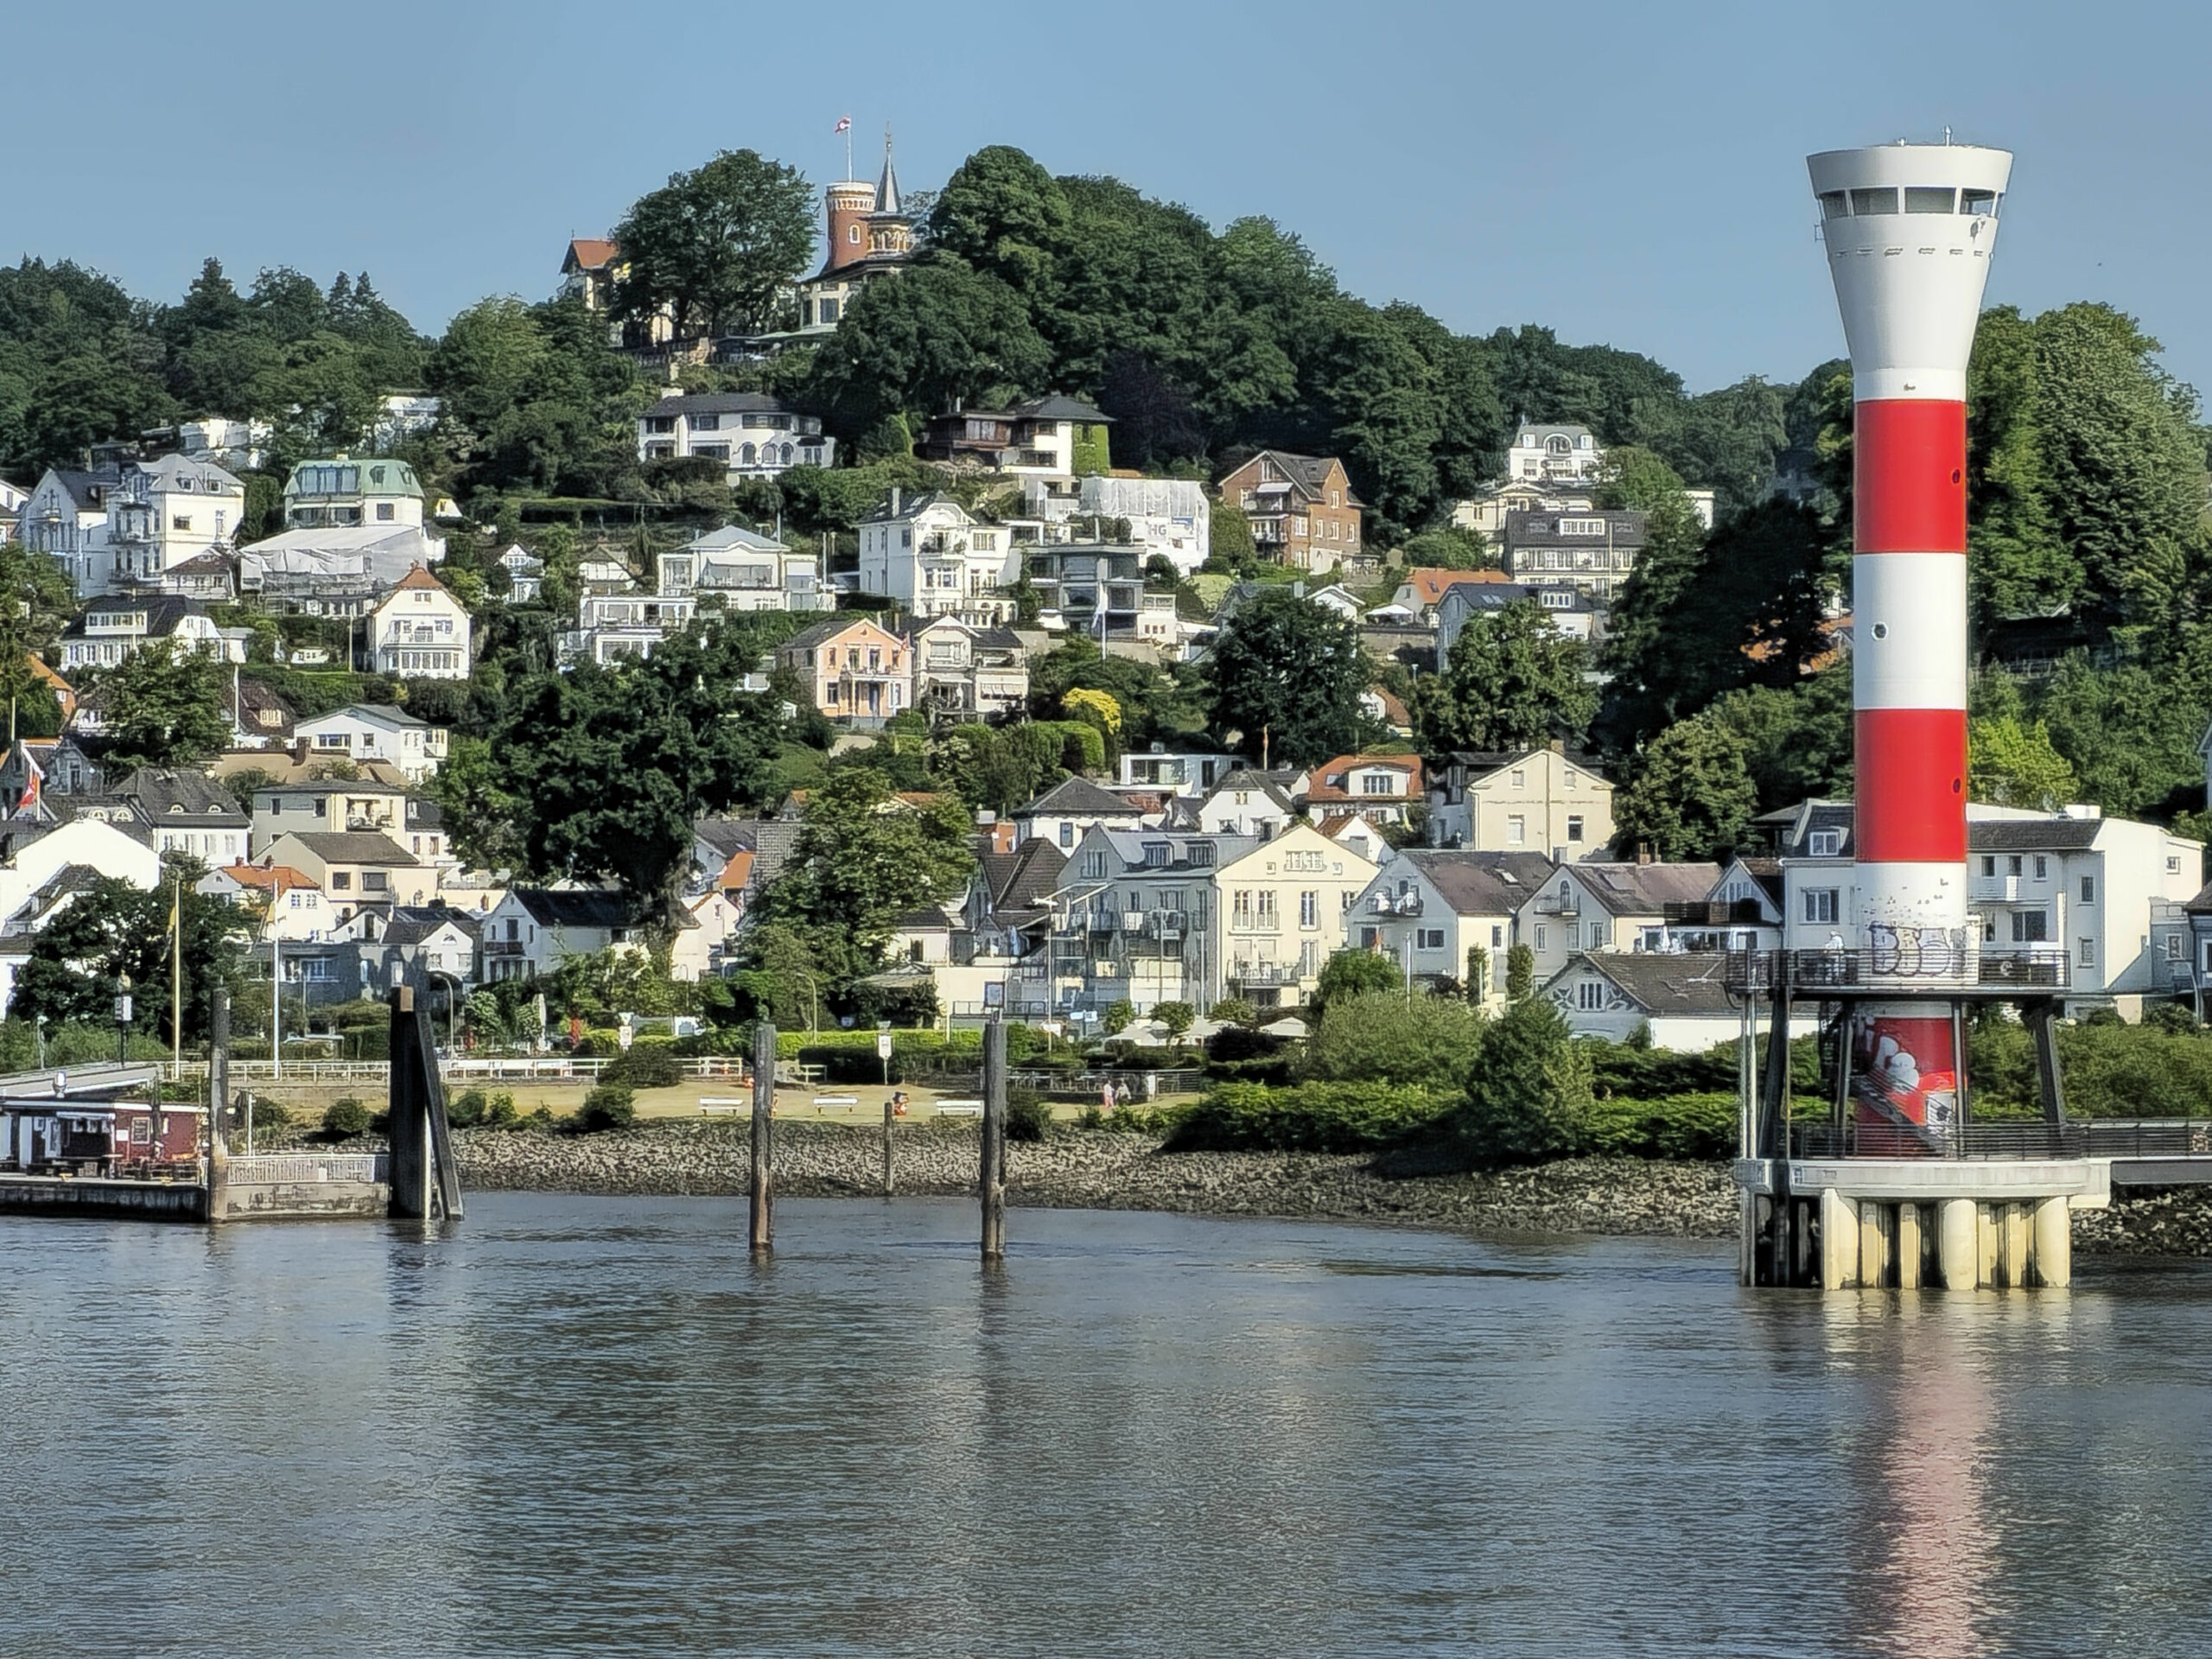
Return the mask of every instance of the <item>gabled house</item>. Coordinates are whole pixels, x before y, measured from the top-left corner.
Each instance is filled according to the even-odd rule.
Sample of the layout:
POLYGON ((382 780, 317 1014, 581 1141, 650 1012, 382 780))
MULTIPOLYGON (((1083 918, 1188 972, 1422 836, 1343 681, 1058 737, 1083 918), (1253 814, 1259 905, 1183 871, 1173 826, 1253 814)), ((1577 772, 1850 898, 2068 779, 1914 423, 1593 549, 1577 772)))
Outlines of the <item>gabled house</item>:
POLYGON ((975 627, 950 615, 939 617, 917 630, 912 639, 915 681, 911 706, 933 716, 969 721, 1017 714, 1026 707, 1029 689, 1028 652, 1014 632, 1000 627, 975 627))
POLYGON ((1430 771, 1427 836, 1433 845, 1480 850, 1543 852, 1556 861, 1572 861, 1602 855, 1614 837, 1613 786, 1587 760, 1555 746, 1521 752, 1455 752, 1430 771))
MULTIPOLYGON (((1740 1010, 1730 1001, 1725 985, 1727 957, 1722 953, 1631 954, 1613 952, 1578 952, 1542 985, 1541 994, 1554 1002, 1574 1035, 1622 1042, 1644 1030, 1655 1049, 1688 1053, 1701 1053, 1719 1044, 1735 1042, 1742 1029, 1740 1010)), ((1816 1012, 1802 1007, 1790 1016, 1792 1038, 1816 1034, 1821 1025, 1816 1012)))
POLYGON ((88 469, 48 468, 17 510, 16 538, 29 550, 47 555, 60 564, 79 599, 107 592, 112 574, 112 559, 107 543, 107 500, 122 480, 119 464, 88 469))
POLYGON ((465 607, 422 565, 416 566, 370 610, 369 632, 370 670, 376 673, 409 678, 467 679, 471 671, 471 621, 465 607))
POLYGON ((911 649, 904 639, 863 617, 854 616, 818 622, 786 640, 776 652, 778 666, 792 670, 808 684, 817 709, 830 720, 848 721, 862 729, 874 729, 908 708, 912 688, 911 649))
POLYGON ((308 831, 281 834, 263 850, 257 861, 269 866, 286 866, 302 872, 323 892, 334 928, 365 909, 387 912, 399 906, 422 906, 435 897, 435 872, 385 834, 368 831, 335 833, 308 831))
POLYGON ((251 629, 219 627, 200 602, 172 596, 96 599, 66 627, 60 642, 64 670, 114 667, 149 645, 162 645, 176 652, 195 652, 226 663, 244 664, 251 636, 251 629))
POLYGON ((448 733, 390 704, 352 704, 330 714, 295 722, 295 734, 314 754, 356 761, 378 761, 395 767, 410 783, 420 783, 435 775, 448 753, 448 733))
POLYGON ((662 555, 658 563, 659 590, 664 600, 687 596, 702 604, 714 599, 728 612, 776 611, 813 612, 834 609, 834 601, 821 581, 820 559, 814 552, 796 552, 779 541, 737 526, 728 526, 701 535, 675 551, 662 555))
POLYGON ((1407 571, 1387 607, 1415 621, 1435 626, 1445 598, 1458 587, 1510 585, 1510 578, 1502 569, 1467 570, 1420 566, 1407 571))
POLYGON ((1548 982, 1578 951, 1672 953, 1721 949, 1726 938, 1707 921, 1707 899, 1721 875, 1719 866, 1710 862, 1580 863, 1557 864, 1542 890, 1528 899, 1516 916, 1515 942, 1530 946, 1537 982, 1548 982))
POLYGON ((425 905, 395 906, 388 917, 372 914, 359 918, 358 949, 361 982, 368 988, 388 987, 397 982, 427 982, 434 996, 440 998, 475 981, 480 918, 435 902, 425 905))
POLYGON ((1415 755, 1352 754, 1335 757, 1313 770, 1304 798, 1308 814, 1315 816, 1356 809, 1377 822, 1404 824, 1412 808, 1425 804, 1423 762, 1415 755))
POLYGON ((365 832, 396 835, 404 830, 408 822, 408 793, 404 785, 370 776, 353 779, 309 778, 262 785, 254 790, 252 816, 253 853, 257 858, 276 839, 287 834, 365 832))
POLYGON ((1146 826, 1148 814, 1138 804, 1078 777, 1068 778, 1020 807, 1013 814, 1017 845, 1039 839, 1065 852, 1072 849, 1086 831, 1096 827, 1133 832, 1146 826))
POLYGON ((254 915, 262 938, 273 938, 285 943, 313 943, 326 939, 334 925, 333 911, 326 906, 321 887, 304 873, 288 866, 239 863, 211 871, 197 886, 197 892, 222 899, 254 915))
POLYGON ((1325 571, 1361 552, 1362 504, 1352 492, 1348 474, 1340 461, 1265 449, 1224 477, 1218 485, 1221 500, 1242 509, 1249 522, 1255 545, 1262 556, 1302 570, 1325 571))
POLYGON ((914 494, 894 488, 886 504, 858 524, 860 593, 893 600, 919 619, 950 614, 982 625, 1001 624, 1012 617, 1015 602, 1006 591, 1020 580, 1020 556, 1007 527, 977 520, 950 497, 939 493, 914 494))
POLYGON ((1586 644, 1598 638, 1605 613, 1586 588, 1569 584, 1465 583, 1450 588, 1437 609, 1439 663, 1448 664, 1452 648, 1470 621, 1478 617, 1492 615, 1516 604, 1535 604, 1560 634, 1586 644))
POLYGON ((1407 849, 1381 868, 1357 899, 1348 923, 1351 947, 1389 956, 1413 982, 1433 987, 1448 984, 1465 989, 1474 972, 1482 975, 1484 1001, 1494 1005, 1502 1000, 1517 914, 1531 897, 1545 889, 1554 865, 1540 854, 1407 849))
POLYGON ((1284 776, 1244 766, 1228 772, 1197 805, 1190 817, 1195 828, 1206 834, 1246 836, 1262 841, 1270 839, 1294 823, 1298 816, 1284 776))
POLYGON ((483 917, 480 930, 482 979, 487 982, 533 978, 551 971, 570 957, 593 955, 630 939, 631 922, 626 901, 619 891, 516 887, 483 917))
POLYGON ((1639 511, 1593 509, 1586 511, 1513 512, 1507 517, 1503 550, 1506 568, 1514 582, 1531 585, 1580 588, 1602 601, 1616 594, 1635 569, 1647 539, 1647 515, 1639 511))
POLYGON ((146 767, 136 770, 113 786, 113 794, 130 804, 139 821, 147 828, 156 854, 182 854, 213 868, 245 861, 248 854, 251 821, 231 792, 202 773, 192 771, 146 767))

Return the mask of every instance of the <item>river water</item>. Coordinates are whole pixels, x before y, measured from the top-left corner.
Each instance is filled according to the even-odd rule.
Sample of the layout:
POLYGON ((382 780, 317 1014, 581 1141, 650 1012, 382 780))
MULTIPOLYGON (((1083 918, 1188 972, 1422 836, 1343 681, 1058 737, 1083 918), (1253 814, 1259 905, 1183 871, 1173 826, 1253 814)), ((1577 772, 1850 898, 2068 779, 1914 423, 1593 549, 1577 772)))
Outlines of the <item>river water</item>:
POLYGON ((2212 1273, 2087 1268, 2072 1295, 1842 1296, 1739 1290, 1728 1247, 1636 1240, 1500 1241, 1329 1224, 1014 1210, 1006 1269, 980 1268, 968 1204, 785 1202, 772 1264, 747 1260, 742 1202, 483 1194, 450 1236, 365 1224, 189 1229, 0 1219, 0 1655, 1090 1655, 2206 1653, 2212 1650, 2212 1273))

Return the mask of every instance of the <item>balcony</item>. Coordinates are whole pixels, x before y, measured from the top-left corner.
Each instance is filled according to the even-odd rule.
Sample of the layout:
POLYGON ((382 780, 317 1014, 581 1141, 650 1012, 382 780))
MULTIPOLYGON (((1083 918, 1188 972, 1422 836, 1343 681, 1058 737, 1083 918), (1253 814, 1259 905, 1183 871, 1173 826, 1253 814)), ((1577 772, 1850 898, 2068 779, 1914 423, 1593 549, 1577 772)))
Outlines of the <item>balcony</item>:
POLYGON ((1423 901, 1420 893, 1409 892, 1395 896, 1387 893, 1378 893, 1374 895, 1371 904, 1372 914, 1419 917, 1423 912, 1423 901))
POLYGON ((1232 964, 1225 976, 1229 983, 1250 988, 1281 988, 1298 985, 1301 977, 1298 965, 1269 962, 1238 962, 1232 964))
POLYGON ((1666 904, 1662 908, 1663 919, 1669 926, 1724 927, 1760 925, 1764 919, 1758 899, 1748 898, 1733 900, 1697 901, 1666 904))
POLYGON ((526 954, 526 947, 523 941, 517 940, 486 940, 481 948, 487 957, 521 957, 526 954))
POLYGON ((1571 892, 1562 894, 1554 893, 1540 897, 1535 903, 1534 913, 1540 916, 1577 917, 1580 912, 1580 899, 1578 893, 1571 892))

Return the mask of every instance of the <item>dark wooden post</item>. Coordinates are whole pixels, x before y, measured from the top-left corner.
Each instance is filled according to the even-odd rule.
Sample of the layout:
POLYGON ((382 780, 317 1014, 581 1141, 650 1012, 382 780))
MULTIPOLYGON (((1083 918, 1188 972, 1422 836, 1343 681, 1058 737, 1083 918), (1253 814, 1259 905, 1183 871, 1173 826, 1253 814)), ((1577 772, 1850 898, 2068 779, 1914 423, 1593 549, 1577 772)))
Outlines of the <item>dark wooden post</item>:
POLYGON ((982 1215, 982 1256, 987 1262, 1002 1260, 1005 1250, 1005 1124, 1007 1100, 1007 1039, 1003 1016, 994 1014, 986 1022, 983 1051, 983 1109, 980 1171, 982 1215))
POLYGON ((755 1026, 753 1052, 753 1096, 751 1135, 750 1208, 750 1249, 756 1253, 771 1250, 772 1230, 772 1128, 778 1031, 771 1023, 762 1021, 755 1026))
POLYGON ((388 1095, 389 1172, 391 1185, 390 1213, 396 1217, 428 1218, 430 1208, 430 1166, 428 1115, 421 1085, 422 1066, 416 1052, 417 1027, 412 988, 401 984, 390 993, 390 1072, 388 1095))
POLYGON ((883 1108, 883 1193, 887 1198, 893 1196, 895 1191, 893 1153, 894 1111, 893 1101, 887 1095, 883 1108))
POLYGON ((2046 1123, 2055 1126, 2063 1125, 2065 1121, 2063 1084, 2056 1039, 2056 1003, 2046 998, 2030 1006, 2027 1014, 2034 1040, 2042 1108, 2046 1123))

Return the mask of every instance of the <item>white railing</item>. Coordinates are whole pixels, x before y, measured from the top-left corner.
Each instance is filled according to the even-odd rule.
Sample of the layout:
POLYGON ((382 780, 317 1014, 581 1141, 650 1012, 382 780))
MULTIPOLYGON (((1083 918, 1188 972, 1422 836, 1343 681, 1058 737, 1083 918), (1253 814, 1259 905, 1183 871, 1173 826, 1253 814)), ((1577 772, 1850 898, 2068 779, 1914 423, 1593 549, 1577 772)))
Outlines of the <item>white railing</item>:
MULTIPOLYGON (((446 1080, 595 1081, 613 1060, 607 1057, 494 1057, 441 1060, 440 1072, 446 1080)), ((268 1059, 232 1059, 227 1069, 232 1078, 308 1083, 345 1081, 388 1082, 388 1062, 359 1060, 284 1060, 280 1077, 268 1059)), ((747 1062, 737 1057, 702 1057, 682 1060, 684 1076, 696 1079, 748 1076, 747 1062)), ((168 1081, 204 1081, 209 1070, 206 1061, 188 1060, 181 1064, 162 1063, 158 1070, 168 1081)))
POLYGON ((388 1154, 279 1154, 237 1156, 226 1160, 226 1179, 233 1185, 305 1184, 330 1182, 383 1183, 388 1181, 388 1154))

